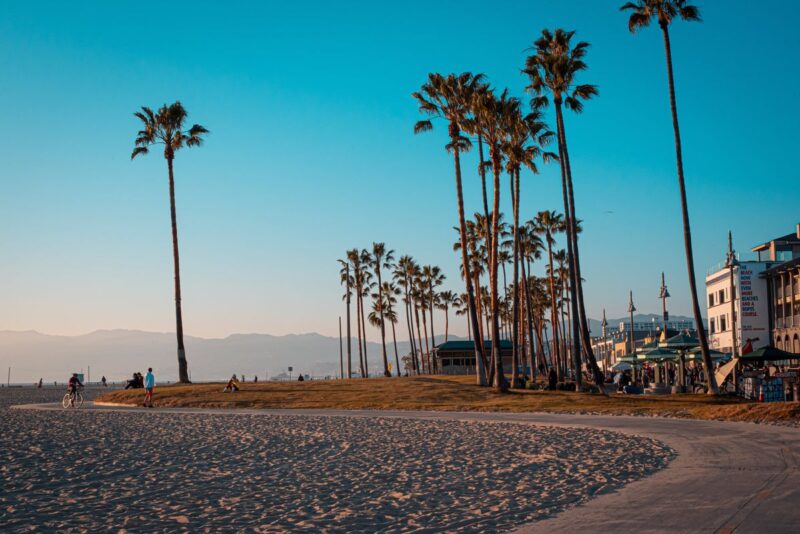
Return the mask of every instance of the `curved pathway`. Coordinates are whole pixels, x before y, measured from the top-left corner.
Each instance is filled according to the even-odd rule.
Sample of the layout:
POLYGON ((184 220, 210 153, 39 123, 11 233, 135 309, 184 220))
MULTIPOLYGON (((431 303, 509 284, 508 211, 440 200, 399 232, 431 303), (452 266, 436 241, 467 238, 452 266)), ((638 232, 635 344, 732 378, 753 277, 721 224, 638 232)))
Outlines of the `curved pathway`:
MULTIPOLYGON (((661 441, 677 451, 678 457, 666 468, 646 478, 629 484, 615 492, 601 495, 578 507, 569 509, 554 517, 522 527, 519 532, 613 531, 618 532, 795 532, 800 522, 800 431, 792 428, 756 424, 641 417, 514 413, 316 410, 284 410, 160 408, 155 410, 162 413, 300 415, 356 417, 386 417, 434 420, 499 421, 566 427, 584 427, 645 436, 661 441)), ((138 411, 142 408, 95 405, 87 402, 87 408, 95 410, 138 411)), ((61 409, 56 404, 40 404, 14 407, 29 409, 61 409)))

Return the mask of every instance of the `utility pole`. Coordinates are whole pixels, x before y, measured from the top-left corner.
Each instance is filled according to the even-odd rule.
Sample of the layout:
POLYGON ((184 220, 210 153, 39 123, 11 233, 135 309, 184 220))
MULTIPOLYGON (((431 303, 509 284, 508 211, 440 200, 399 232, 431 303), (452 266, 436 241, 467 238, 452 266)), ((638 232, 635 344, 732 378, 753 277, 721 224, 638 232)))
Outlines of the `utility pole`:
POLYGON ((10 381, 11 371, 11 367, 8 368, 7 386, 8 387, 10 387, 10 381))
MULTIPOLYGON (((737 325, 736 302, 736 291, 734 270, 738 263, 732 245, 732 234, 730 230, 728 233, 728 250, 726 259, 726 263, 729 268, 730 290, 731 316, 732 338, 732 358, 737 359, 737 325)), ((738 362, 734 365, 733 378, 734 387, 738 390, 738 381, 737 374, 738 362)))

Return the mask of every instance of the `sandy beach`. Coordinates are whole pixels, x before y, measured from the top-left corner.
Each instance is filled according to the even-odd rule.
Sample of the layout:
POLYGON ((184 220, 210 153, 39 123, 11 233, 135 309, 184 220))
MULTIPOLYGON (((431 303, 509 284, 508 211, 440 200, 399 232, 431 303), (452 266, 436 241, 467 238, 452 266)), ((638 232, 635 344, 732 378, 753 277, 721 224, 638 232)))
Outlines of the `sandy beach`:
POLYGON ((543 427, 516 423, 304 416, 206 415, 150 412, 54 411, 7 410, 9 404, 55 401, 64 393, 59 389, 0 389, 2 409, 0 428, 0 467, 5 487, 0 497, 0 528, 20 532, 35 529, 96 530, 114 528, 133 530, 208 530, 369 532, 448 531, 457 532, 508 531, 620 487, 664 467, 674 456, 673 450, 653 440, 598 430, 543 427))

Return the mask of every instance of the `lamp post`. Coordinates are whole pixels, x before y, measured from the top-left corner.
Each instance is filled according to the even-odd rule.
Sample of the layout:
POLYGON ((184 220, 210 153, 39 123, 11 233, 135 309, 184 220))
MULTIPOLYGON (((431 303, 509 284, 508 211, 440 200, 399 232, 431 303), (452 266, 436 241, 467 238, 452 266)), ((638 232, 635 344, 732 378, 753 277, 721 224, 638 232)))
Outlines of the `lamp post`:
POLYGON ((635 349, 634 326, 634 317, 633 315, 636 310, 633 300, 632 295, 632 291, 631 289, 629 299, 629 304, 628 311, 630 315, 630 330, 629 334, 630 350, 630 354, 633 356, 634 360, 632 368, 632 374, 635 382, 636 375, 635 358, 635 349))
POLYGON ((602 350, 604 366, 604 371, 606 373, 609 362, 608 348, 606 344, 607 328, 608 325, 606 317, 606 312, 603 308, 603 318, 601 324, 602 350))
MULTIPOLYGON (((732 234, 730 230, 728 233, 728 251, 726 257, 726 264, 729 268, 730 292, 731 314, 732 340, 732 358, 737 359, 737 328, 736 299, 736 292, 734 270, 739 263, 732 247, 732 234)), ((734 387, 738 392, 738 379, 737 374, 738 362, 734 365, 733 378, 734 387)))
MULTIPOLYGON (((660 289, 660 297, 662 301, 663 329, 661 339, 661 341, 665 341, 668 337, 667 331, 668 315, 667 307, 666 303, 666 299, 670 297, 667 287, 665 284, 665 276, 663 271, 661 274, 662 281, 660 289)), ((656 369, 660 371, 660 366, 657 365, 656 369)), ((664 382, 669 382, 668 377, 664 382)), ((660 377, 656 380, 659 381, 660 377)))

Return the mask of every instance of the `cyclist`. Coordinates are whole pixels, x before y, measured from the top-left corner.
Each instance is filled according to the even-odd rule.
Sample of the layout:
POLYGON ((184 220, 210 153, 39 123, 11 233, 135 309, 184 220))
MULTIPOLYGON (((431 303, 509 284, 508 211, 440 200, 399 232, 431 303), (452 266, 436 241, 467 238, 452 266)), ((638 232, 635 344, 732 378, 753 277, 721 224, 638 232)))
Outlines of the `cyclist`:
POLYGON ((73 373, 71 377, 68 382, 68 391, 73 400, 75 396, 79 387, 83 387, 83 385, 79 379, 77 373, 73 373))

